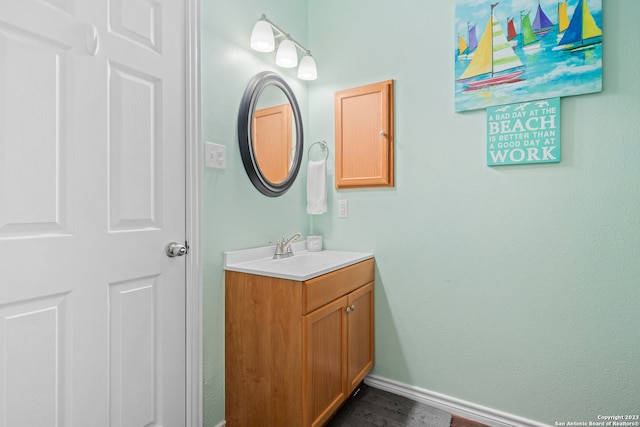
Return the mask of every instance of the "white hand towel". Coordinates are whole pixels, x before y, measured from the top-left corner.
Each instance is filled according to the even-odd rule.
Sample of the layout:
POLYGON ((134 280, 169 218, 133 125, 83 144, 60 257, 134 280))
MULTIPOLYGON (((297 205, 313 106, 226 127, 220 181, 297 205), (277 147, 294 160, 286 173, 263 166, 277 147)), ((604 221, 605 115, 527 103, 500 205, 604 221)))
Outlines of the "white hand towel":
POLYGON ((308 161, 307 180, 307 214, 321 214, 327 212, 327 194, 326 171, 326 160, 319 161, 308 161))

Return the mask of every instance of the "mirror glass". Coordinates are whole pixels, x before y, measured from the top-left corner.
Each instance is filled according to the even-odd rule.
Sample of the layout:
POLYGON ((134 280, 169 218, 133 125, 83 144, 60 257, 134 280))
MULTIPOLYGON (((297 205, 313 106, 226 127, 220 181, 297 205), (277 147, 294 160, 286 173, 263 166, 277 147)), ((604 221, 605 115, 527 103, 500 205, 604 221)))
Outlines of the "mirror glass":
POLYGON ((270 84, 262 92, 258 98, 253 116, 252 131, 252 143, 257 165, 266 180, 273 184, 281 184, 287 177, 293 165, 296 151, 296 132, 292 117, 292 107, 285 95, 279 87, 270 84))
POLYGON ((294 181, 299 170, 303 151, 302 122, 299 108, 293 91, 280 76, 272 72, 262 72, 253 78, 245 91, 240 107, 238 125, 240 150, 245 169, 251 181, 260 192, 268 196, 278 196, 287 191, 294 181))

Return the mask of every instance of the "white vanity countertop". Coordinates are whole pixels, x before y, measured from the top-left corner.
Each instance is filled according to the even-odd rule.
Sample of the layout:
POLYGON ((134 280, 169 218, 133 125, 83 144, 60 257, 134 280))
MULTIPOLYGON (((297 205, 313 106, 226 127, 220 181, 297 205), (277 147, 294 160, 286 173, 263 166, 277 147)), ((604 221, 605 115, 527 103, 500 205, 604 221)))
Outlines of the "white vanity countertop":
POLYGON ((325 250, 314 252, 306 251, 306 241, 294 242, 291 246, 294 254, 291 258, 273 259, 275 248, 271 246, 234 251, 224 252, 224 269, 227 270, 298 281, 304 281, 357 263, 375 257, 372 253, 325 250))

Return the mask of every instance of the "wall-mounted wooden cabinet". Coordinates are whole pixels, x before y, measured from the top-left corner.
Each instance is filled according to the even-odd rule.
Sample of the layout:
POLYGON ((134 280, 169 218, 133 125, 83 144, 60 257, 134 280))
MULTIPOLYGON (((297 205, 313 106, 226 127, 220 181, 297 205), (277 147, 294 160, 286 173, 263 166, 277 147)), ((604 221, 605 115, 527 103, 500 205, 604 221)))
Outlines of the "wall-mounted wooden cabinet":
POLYGON ((341 91, 335 92, 335 128, 336 162, 335 169, 336 189, 375 187, 394 187, 394 156, 393 79, 378 83, 341 91))
POLYGON ((374 361, 373 308, 374 278, 374 259, 368 260, 303 282, 268 277, 230 271, 226 271, 225 320, 225 417, 227 427, 249 427, 268 426, 291 427, 321 427, 328 421, 372 368, 374 361))

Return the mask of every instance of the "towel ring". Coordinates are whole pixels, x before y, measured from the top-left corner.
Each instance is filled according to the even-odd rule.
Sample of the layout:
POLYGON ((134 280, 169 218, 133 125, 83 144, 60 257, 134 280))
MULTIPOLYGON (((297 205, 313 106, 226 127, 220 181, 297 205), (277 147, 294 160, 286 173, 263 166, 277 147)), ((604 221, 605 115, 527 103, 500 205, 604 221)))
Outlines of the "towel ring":
POLYGON ((327 145, 325 141, 317 141, 310 145, 309 149, 308 150, 308 157, 310 158, 311 149, 314 145, 319 144, 322 146, 322 150, 326 151, 325 159, 323 160, 327 160, 329 156, 329 150, 327 145))

